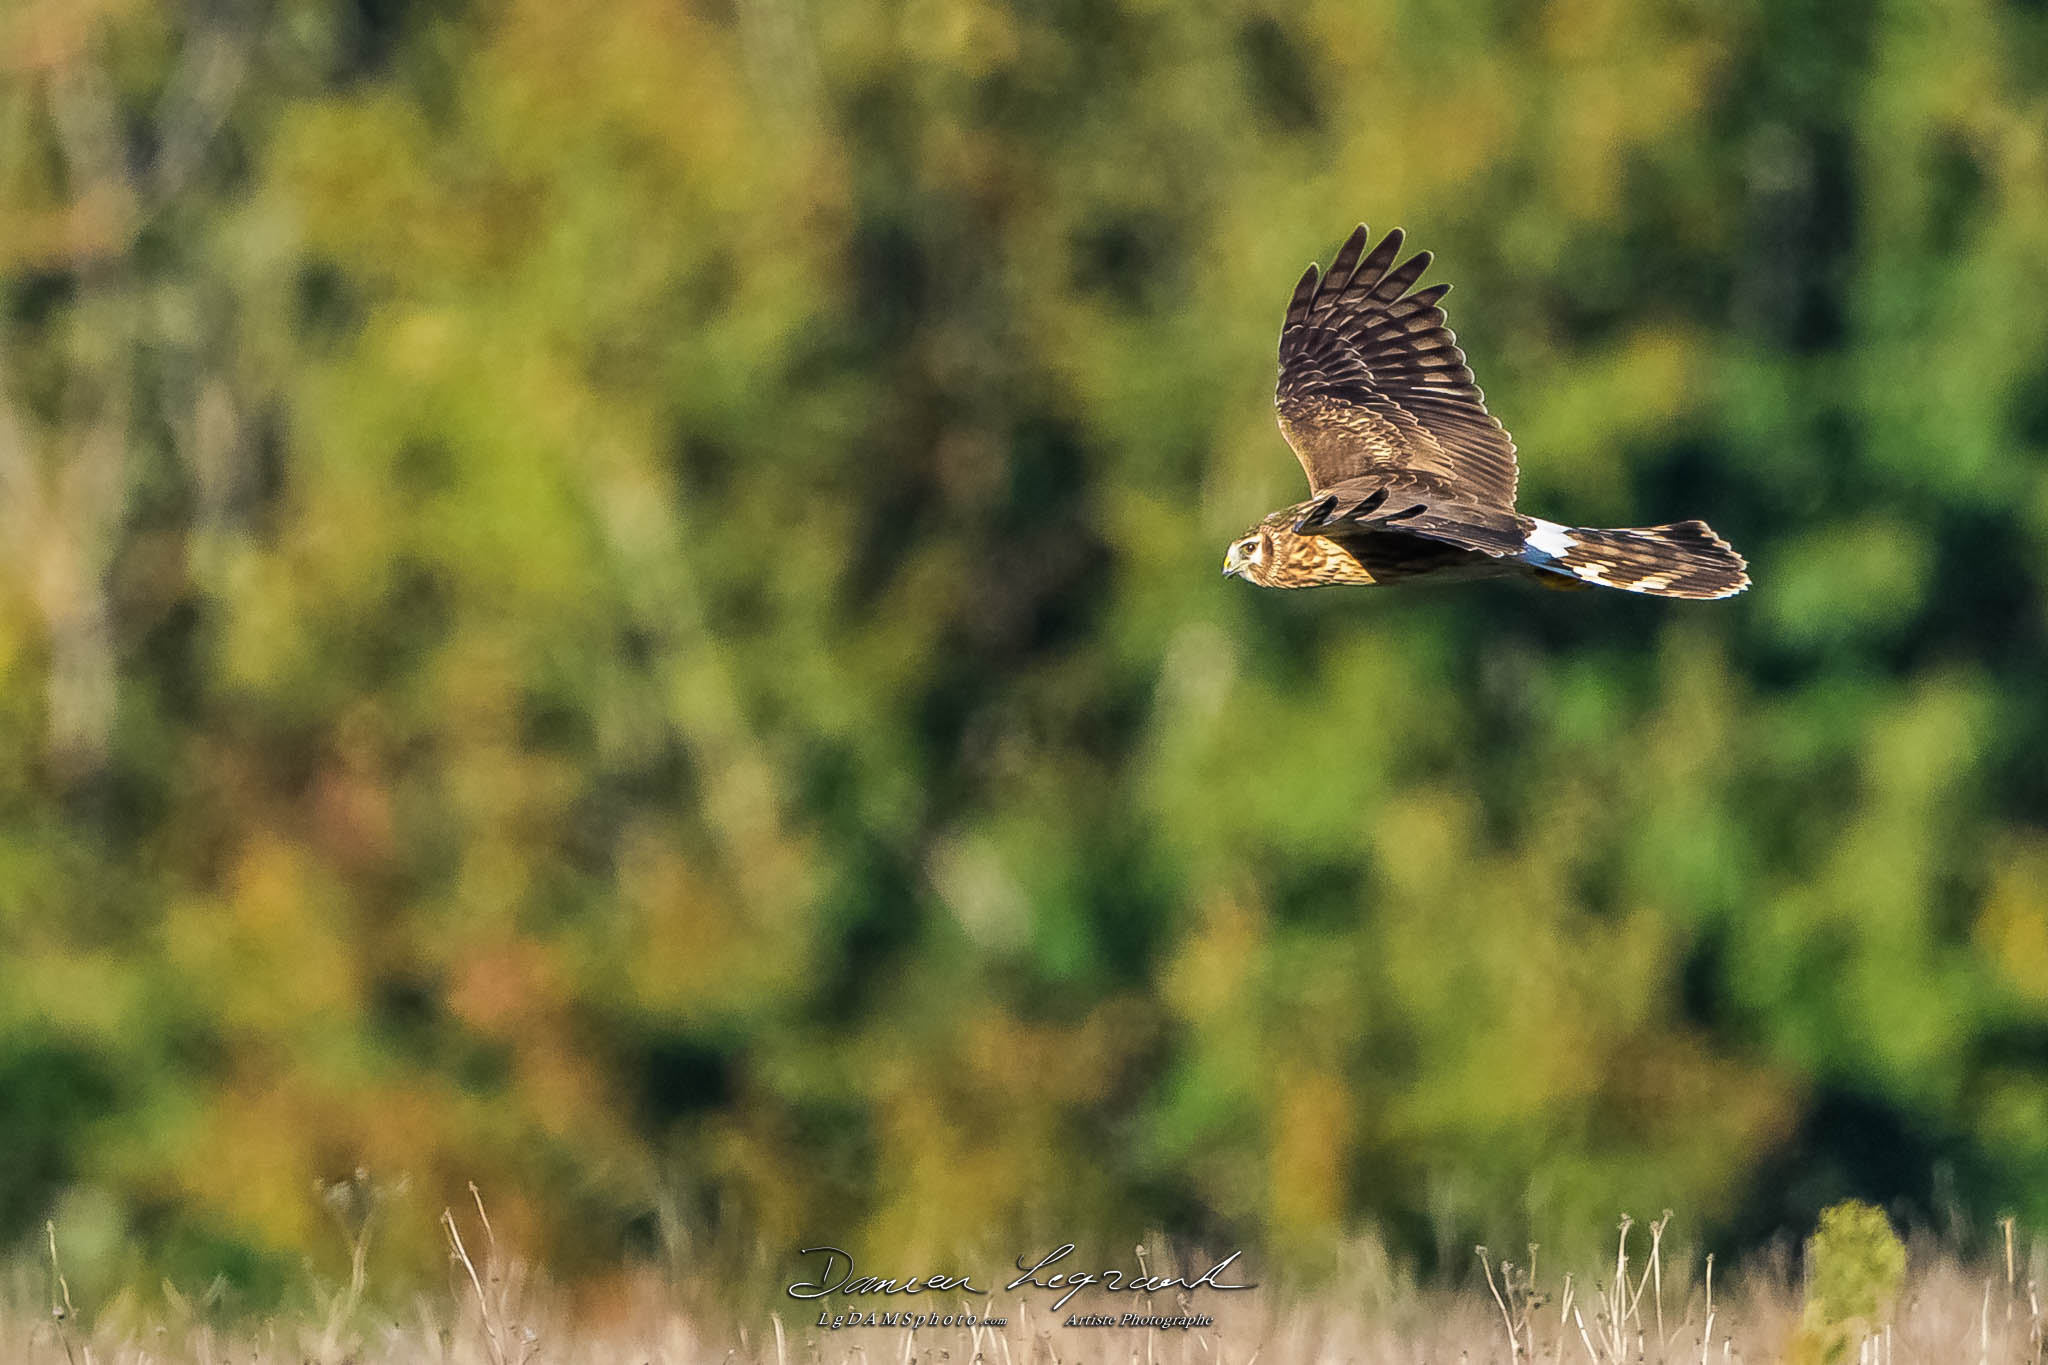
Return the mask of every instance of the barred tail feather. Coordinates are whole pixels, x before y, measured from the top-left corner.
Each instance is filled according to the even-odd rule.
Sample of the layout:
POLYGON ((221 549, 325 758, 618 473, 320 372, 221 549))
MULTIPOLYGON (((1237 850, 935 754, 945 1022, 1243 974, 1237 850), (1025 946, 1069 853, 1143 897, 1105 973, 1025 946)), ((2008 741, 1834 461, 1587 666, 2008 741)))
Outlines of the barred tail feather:
POLYGON ((1691 599, 1723 598, 1741 592, 1750 584, 1744 559, 1700 520, 1646 528, 1604 529, 1567 527, 1535 518, 1526 538, 1526 561, 1545 574, 1568 575, 1590 584, 1667 597, 1691 599))

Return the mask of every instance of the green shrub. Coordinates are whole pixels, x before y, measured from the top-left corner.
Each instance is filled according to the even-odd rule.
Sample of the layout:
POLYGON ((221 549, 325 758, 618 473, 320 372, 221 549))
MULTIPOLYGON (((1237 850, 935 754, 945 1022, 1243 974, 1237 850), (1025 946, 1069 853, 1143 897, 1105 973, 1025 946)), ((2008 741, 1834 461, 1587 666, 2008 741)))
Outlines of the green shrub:
POLYGON ((1806 1298, 1800 1326, 1786 1358, 1794 1365, 1829 1365, 1852 1358, 1854 1346, 1885 1324, 1897 1299, 1906 1269, 1905 1248, 1884 1213, 1873 1205, 1850 1199, 1823 1210, 1817 1231, 1806 1243, 1806 1298))

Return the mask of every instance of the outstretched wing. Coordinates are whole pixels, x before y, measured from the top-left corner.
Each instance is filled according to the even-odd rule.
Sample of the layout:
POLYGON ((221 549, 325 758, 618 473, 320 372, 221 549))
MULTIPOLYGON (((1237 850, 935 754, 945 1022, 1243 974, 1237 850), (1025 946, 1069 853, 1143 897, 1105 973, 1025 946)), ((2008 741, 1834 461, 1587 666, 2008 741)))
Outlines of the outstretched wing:
POLYGON ((1365 474, 1341 481, 1315 499, 1282 515, 1292 517, 1289 528, 1298 534, 1332 537, 1346 543, 1360 534, 1419 537, 1494 557, 1512 556, 1524 551, 1530 522, 1506 507, 1469 502, 1441 491, 1426 480, 1416 480, 1401 472, 1365 474))
POLYGON ((1424 251, 1395 266, 1404 233, 1395 228, 1366 254, 1367 230, 1362 224, 1341 247, 1326 274, 1311 264, 1290 300, 1281 338, 1276 403, 1281 428, 1317 495, 1348 487, 1358 501, 1384 485, 1484 513, 1488 522, 1513 509, 1516 482, 1515 446, 1490 412, 1438 304, 1450 286, 1438 285, 1410 292, 1433 258, 1424 251))

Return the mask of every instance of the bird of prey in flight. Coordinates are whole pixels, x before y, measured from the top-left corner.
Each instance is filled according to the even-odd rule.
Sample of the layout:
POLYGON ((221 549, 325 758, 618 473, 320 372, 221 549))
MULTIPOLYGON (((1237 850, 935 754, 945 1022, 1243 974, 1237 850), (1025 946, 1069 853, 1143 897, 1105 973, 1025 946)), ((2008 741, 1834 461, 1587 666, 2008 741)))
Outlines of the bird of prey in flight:
POLYGON ((1701 520, 1625 530, 1573 527, 1521 514, 1515 508, 1517 472, 1515 443, 1490 412, 1439 305, 1449 285, 1414 288, 1432 258, 1424 251, 1395 266, 1404 234, 1395 228, 1367 253, 1368 231, 1362 224, 1345 242, 1325 274, 1311 264, 1292 293, 1281 334, 1276 402, 1281 430, 1307 475, 1311 498, 1266 517, 1228 549, 1223 572, 1269 587, 1400 583, 1408 580, 1527 576, 1556 587, 1605 586, 1666 597, 1708 599, 1737 594, 1749 584, 1745 562, 1701 520))

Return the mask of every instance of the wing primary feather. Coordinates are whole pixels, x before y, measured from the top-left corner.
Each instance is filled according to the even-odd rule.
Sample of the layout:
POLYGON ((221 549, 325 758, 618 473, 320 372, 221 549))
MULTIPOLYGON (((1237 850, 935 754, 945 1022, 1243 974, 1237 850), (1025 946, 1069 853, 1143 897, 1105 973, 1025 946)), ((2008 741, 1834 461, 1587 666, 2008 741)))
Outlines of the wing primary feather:
POLYGON ((1341 290, 1349 281, 1356 268, 1369 236, 1368 228, 1361 223, 1345 241, 1332 261, 1326 277, 1335 283, 1335 287, 1341 290))
POLYGON ((1299 534, 1304 533, 1327 522, 1337 502, 1335 495, 1327 495, 1316 502, 1298 518, 1291 529, 1299 534))
POLYGON ((1369 296, 1375 302, 1390 304, 1399 299, 1420 277, 1433 261, 1433 254, 1422 250, 1388 273, 1372 290, 1369 296))
POLYGON ((1369 290, 1380 281, 1398 254, 1405 240, 1404 231, 1398 227, 1391 230, 1365 258, 1346 282, 1347 288, 1355 284, 1359 289, 1369 290))
POLYGON ((1319 267, 1312 261, 1298 281, 1291 299, 1288 312, 1291 319, 1315 296, 1320 276, 1319 267))

